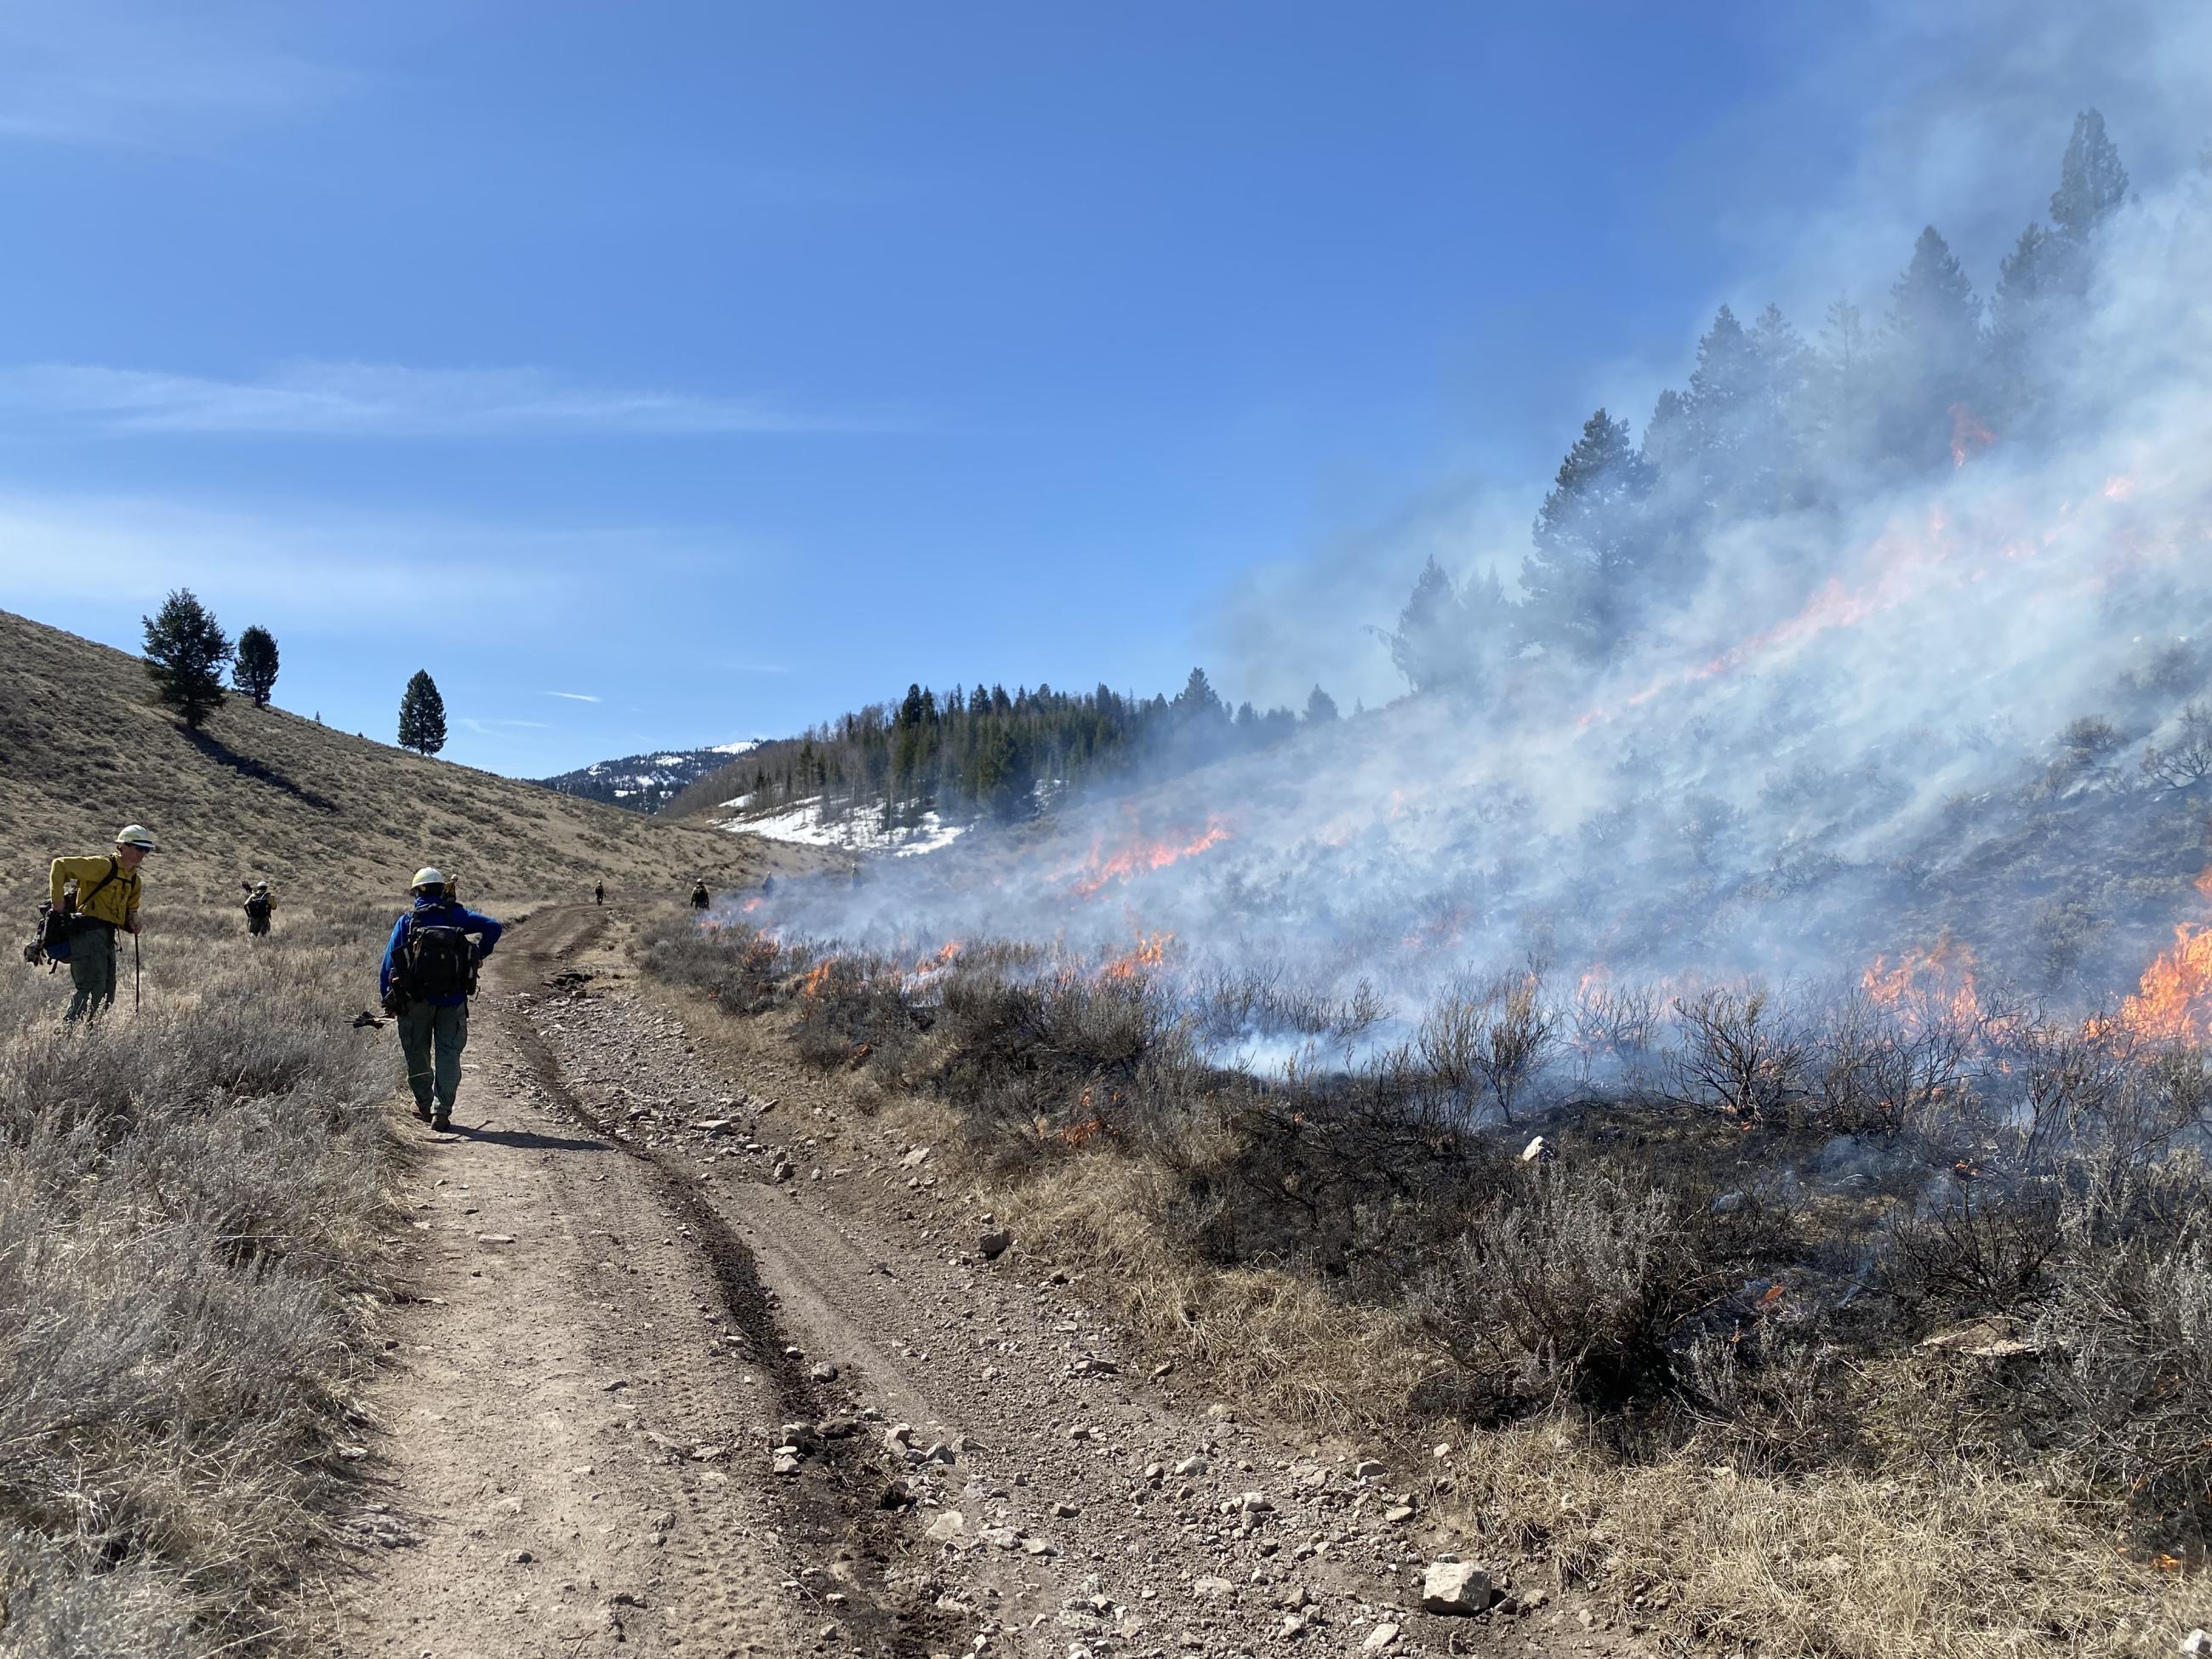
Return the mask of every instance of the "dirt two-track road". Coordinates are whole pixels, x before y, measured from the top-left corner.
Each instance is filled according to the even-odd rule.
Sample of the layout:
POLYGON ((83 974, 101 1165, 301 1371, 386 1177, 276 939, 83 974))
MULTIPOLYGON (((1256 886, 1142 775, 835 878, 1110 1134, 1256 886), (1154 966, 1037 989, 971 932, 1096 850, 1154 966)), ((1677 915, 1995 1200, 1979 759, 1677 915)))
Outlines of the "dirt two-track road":
POLYGON ((1236 1421, 1178 1376, 1152 1376, 1083 1303, 1084 1278, 1113 1264, 1042 1261, 1015 1244, 988 1261, 978 1244, 990 1224, 931 1155, 849 1109, 836 1085, 773 1060, 719 1059, 633 982, 617 912, 562 906, 509 930, 476 1005, 456 1134, 434 1139, 410 1184, 414 1292, 395 1326, 387 1374, 374 1387, 362 1547, 334 1589, 337 1650, 350 1659, 568 1659, 602 1654, 1068 1656, 1638 1652, 1525 1589, 1480 1618, 1419 1611, 1429 1552, 1418 1467, 1370 1469, 1236 1421))

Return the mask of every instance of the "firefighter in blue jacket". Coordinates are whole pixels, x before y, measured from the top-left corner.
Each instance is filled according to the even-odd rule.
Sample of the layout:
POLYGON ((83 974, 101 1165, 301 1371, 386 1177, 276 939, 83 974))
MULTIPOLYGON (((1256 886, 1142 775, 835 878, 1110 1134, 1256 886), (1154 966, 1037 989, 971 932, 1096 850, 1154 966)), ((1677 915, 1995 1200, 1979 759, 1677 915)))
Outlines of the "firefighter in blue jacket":
POLYGON ((445 876, 434 867, 417 871, 411 884, 412 907, 396 921, 380 970, 380 1000, 386 1011, 396 1018, 417 1115, 441 1132, 449 1128, 467 1036, 468 1000, 476 989, 476 964, 490 953, 503 930, 498 921, 469 909, 447 895, 445 876))

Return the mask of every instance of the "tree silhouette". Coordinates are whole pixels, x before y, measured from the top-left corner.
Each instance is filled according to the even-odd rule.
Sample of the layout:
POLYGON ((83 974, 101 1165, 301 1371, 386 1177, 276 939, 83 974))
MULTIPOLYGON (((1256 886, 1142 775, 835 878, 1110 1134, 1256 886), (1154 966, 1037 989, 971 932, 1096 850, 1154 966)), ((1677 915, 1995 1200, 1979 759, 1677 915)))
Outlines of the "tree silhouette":
POLYGON ((251 696, 256 708, 266 708, 277 678, 279 656, 276 642, 266 629, 258 625, 250 625, 240 635, 232 677, 235 688, 251 696))
POLYGON ((155 617, 143 617, 146 666, 161 703, 177 709, 188 728, 198 729, 222 701, 222 672, 233 656, 233 647, 213 617, 189 589, 171 591, 155 617))
POLYGON ((398 740, 399 744, 427 757, 439 752, 446 744, 447 732, 445 712, 441 695, 427 670, 418 670, 407 684, 400 707, 398 740))

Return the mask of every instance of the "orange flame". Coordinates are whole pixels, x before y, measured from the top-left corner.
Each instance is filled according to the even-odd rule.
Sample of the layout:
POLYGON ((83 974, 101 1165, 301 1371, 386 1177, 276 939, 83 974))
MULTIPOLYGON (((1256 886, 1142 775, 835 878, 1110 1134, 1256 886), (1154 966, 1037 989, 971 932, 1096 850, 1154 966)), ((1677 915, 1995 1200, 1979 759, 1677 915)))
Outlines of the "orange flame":
MULTIPOLYGON (((2184 923, 2175 925, 2173 946, 2160 953, 2142 974, 2137 992, 2124 1000, 2116 1018, 2094 1018, 2085 1025, 2085 1035, 2093 1041, 2112 1036, 2117 1030, 2148 1042, 2194 1046, 2212 1042, 2212 927, 2184 923)), ((2212 902, 2212 869, 2208 869, 2195 883, 2197 892, 2212 902)))
POLYGON ((916 976, 927 975, 946 968, 953 962, 964 948, 964 940, 956 939, 949 941, 933 956, 926 957, 917 962, 913 971, 916 976))
POLYGON ((1948 406, 1953 427, 1950 442, 1950 453, 1955 468, 1963 468, 1971 456, 1988 447, 1996 441, 1994 433, 1962 402, 1948 406))
POLYGON ((1466 906, 1455 906, 1422 923, 1401 939, 1401 947, 1409 951, 1423 951, 1455 948, 1463 938, 1469 915, 1466 906))
POLYGON ((749 914, 757 910, 762 902, 761 898, 757 896, 745 901, 741 908, 744 913, 749 914))
POLYGON ((1969 1024, 1979 1018, 1981 1006, 1975 979, 1975 956, 1970 946, 1947 935, 1930 950, 1911 950, 1900 956, 1893 968, 1886 956, 1878 956, 1862 975, 1862 985, 1872 1000, 1882 1007, 1904 1012, 1919 1023, 1930 1024, 1945 1018, 1969 1024))
POLYGON ((1624 708, 1637 708, 1666 693, 1727 675, 1747 665, 1898 608, 1919 597, 1954 550, 1951 523, 1941 507, 1930 512, 1923 537, 1899 529, 1886 530, 1869 550, 1870 579, 1855 587, 1832 575, 1795 615, 1724 648, 1700 664, 1665 672, 1624 699, 1620 707, 1597 706, 1582 714, 1576 725, 1577 733, 1619 717, 1624 708))
POLYGON ((1109 961, 1101 971, 1101 977, 1124 981, 1135 977, 1141 970, 1158 966, 1164 962, 1167 947, 1176 937, 1171 932, 1147 935, 1140 933, 1136 946, 1123 955, 1109 961))
POLYGON ((831 972, 832 960, 826 960, 811 969, 804 976, 801 986, 801 995, 811 999, 819 996, 831 972))
POLYGON ((1202 833, 1187 842, 1168 840, 1137 843, 1102 859, 1097 847, 1094 845, 1087 873, 1070 890, 1078 896, 1090 898, 1110 883, 1162 869, 1187 858, 1201 854, 1232 837, 1225 823, 1215 817, 1202 833))

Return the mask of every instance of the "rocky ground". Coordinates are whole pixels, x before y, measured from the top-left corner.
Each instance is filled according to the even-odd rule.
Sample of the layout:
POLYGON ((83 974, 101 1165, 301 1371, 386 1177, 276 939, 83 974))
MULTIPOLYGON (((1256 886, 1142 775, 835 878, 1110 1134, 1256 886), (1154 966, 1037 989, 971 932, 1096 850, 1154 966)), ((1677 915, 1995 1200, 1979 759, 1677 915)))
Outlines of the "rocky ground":
POLYGON ((1284 1652, 1636 1654, 1639 1643, 1471 1555, 1461 1562, 1429 1528, 1421 1461, 1302 1445, 1206 1401, 1200 1382, 1136 1363, 1083 1299, 1085 1279, 1115 1264, 1040 1261, 937 1169, 936 1151, 858 1113, 836 1085, 770 1057, 731 1061, 633 985, 607 912, 558 908, 511 933, 477 1008, 458 1133, 431 1149, 415 1200, 422 1285, 375 1400, 380 1495, 362 1522, 362 1568, 340 1601, 341 1652, 434 1659, 623 1652, 1226 1656, 1284 1652))

